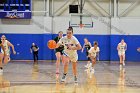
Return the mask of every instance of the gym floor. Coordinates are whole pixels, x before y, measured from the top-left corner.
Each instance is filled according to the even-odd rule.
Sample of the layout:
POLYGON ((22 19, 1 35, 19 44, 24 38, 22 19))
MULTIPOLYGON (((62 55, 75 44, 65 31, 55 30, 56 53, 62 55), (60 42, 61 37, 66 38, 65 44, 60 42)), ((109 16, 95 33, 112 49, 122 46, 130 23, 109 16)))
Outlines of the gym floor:
POLYGON ((3 74, 0 75, 0 93, 140 93, 140 75, 139 70, 140 72, 140 65, 137 61, 137 63, 133 62, 126 62, 126 66, 125 67, 120 69, 118 62, 98 62, 95 66, 95 73, 93 74, 87 69, 85 69, 84 65, 86 65, 86 61, 79 61, 78 64, 78 85, 74 85, 74 80, 72 72, 72 67, 70 62, 69 69, 69 74, 68 72, 66 83, 62 83, 60 82, 63 72, 63 66, 61 63, 60 71, 60 75, 56 75, 55 72, 55 62, 46 61, 42 62, 41 60, 38 64, 33 64, 33 62, 15 62, 13 61, 4 66, 4 70, 3 74))

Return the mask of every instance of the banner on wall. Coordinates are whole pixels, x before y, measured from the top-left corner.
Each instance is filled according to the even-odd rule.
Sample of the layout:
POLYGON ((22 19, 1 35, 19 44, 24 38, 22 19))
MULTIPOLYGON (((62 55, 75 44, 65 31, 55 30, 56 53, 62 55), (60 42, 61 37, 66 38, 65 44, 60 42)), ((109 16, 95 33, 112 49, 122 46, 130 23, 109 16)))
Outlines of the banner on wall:
POLYGON ((9 19, 31 19, 32 15, 31 10, 31 0, 0 0, 0 18, 4 19, 2 18, 9 19))

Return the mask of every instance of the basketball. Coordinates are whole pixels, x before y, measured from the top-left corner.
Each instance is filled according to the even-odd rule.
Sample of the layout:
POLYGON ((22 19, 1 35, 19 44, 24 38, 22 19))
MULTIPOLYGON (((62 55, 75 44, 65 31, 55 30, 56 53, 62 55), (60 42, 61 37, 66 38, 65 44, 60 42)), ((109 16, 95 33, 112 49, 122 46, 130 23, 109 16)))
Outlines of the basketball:
POLYGON ((56 43, 54 40, 49 40, 47 44, 48 48, 51 49, 55 49, 57 44, 56 43))

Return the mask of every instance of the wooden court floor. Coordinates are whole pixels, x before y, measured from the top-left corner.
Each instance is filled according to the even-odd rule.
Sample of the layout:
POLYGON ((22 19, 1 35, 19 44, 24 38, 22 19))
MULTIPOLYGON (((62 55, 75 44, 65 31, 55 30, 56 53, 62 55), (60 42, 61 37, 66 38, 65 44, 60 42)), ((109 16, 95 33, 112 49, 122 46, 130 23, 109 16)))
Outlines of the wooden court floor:
POLYGON ((140 93, 140 63, 138 62, 126 62, 126 66, 120 70, 118 62, 111 62, 110 64, 107 62, 98 62, 95 67, 95 72, 94 74, 90 73, 88 69, 85 69, 84 64, 85 66, 86 62, 80 61, 78 63, 78 85, 74 85, 74 79, 72 73, 71 64, 70 62, 69 68, 69 72, 67 76, 67 80, 65 84, 60 83, 60 80, 62 76, 63 72, 63 67, 61 63, 60 74, 61 75, 56 75, 55 72, 55 62, 39 62, 38 64, 34 64, 31 62, 22 62, 18 61, 20 62, 11 62, 4 66, 4 70, 3 74, 0 75, 0 93, 140 93))

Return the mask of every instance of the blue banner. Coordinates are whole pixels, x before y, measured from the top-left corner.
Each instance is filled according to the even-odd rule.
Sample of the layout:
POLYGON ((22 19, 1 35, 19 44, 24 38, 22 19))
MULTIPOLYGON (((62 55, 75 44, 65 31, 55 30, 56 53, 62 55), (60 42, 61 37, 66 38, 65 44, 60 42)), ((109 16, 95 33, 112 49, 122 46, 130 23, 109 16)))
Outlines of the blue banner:
POLYGON ((4 18, 15 19, 31 19, 31 12, 10 12, 6 11, 8 12, 0 12, 0 18, 4 18))
POLYGON ((3 0, 5 1, 0 1, 0 18, 3 18, 16 19, 14 18, 19 19, 31 19, 32 14, 31 11, 31 0, 3 0))

